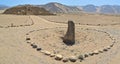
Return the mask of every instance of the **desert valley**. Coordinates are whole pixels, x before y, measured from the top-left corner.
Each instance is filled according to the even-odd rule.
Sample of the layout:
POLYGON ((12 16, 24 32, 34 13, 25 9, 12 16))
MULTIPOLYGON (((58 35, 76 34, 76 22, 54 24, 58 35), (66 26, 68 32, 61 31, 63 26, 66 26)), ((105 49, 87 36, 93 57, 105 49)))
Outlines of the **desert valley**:
MULTIPOLYGON (((0 64, 119 64, 120 62, 120 50, 119 52, 120 46, 120 15, 93 13, 95 14, 90 13, 86 13, 80 10, 75 8, 75 10, 79 11, 79 13, 54 13, 44 9, 35 7, 30 5, 22 6, 23 5, 20 6, 11 8, 3 10, 0 10, 0 64), (73 21, 75 25, 75 44, 71 46, 67 45, 63 42, 62 38, 66 33, 68 26, 68 21, 73 21)), ((63 8, 64 12, 67 7, 63 8)), ((70 7, 69 10, 71 10, 70 7)))

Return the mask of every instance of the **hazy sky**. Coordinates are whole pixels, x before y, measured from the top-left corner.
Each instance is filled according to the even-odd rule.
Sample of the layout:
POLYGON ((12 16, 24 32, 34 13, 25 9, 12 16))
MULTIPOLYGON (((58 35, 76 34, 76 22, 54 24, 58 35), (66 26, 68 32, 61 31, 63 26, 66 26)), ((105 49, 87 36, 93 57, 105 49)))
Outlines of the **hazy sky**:
POLYGON ((0 4, 5 5, 12 6, 22 4, 45 4, 49 2, 56 2, 68 5, 85 5, 89 4, 100 5, 120 5, 120 0, 0 0, 0 4))

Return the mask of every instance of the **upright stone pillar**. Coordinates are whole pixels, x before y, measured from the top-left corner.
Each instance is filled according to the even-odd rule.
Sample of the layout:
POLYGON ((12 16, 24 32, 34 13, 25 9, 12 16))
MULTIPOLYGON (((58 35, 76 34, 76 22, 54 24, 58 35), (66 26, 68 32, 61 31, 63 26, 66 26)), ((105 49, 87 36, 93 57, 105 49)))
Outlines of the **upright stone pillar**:
POLYGON ((63 42, 67 45, 71 45, 75 44, 75 25, 73 21, 68 21, 68 26, 67 31, 64 37, 63 38, 63 42))

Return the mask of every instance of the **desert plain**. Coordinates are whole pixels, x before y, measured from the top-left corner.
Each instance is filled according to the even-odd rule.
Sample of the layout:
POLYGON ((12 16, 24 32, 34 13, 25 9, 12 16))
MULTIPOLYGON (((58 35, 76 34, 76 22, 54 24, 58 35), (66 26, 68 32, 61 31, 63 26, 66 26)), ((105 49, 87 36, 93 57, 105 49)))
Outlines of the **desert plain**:
POLYGON ((0 14, 0 64, 119 64, 120 56, 120 16, 118 15, 111 15, 91 14, 60 14, 53 16, 48 16, 36 15, 38 16, 32 15, 14 15, 4 14, 0 14), (44 51, 44 49, 51 52, 52 53, 56 52, 56 54, 60 54, 64 56, 62 57, 67 57, 82 54, 96 50, 103 49, 110 45, 113 45, 110 49, 102 53, 99 53, 95 55, 87 57, 81 62, 77 58, 77 61, 75 62, 67 61, 69 62, 64 62, 61 60, 55 60, 55 58, 53 57, 48 56, 33 48, 31 46, 28 42, 27 44, 26 38, 31 38, 30 41, 30 42, 35 44, 42 48, 44 51), (60 38, 60 37, 64 36, 65 33, 67 29, 67 21, 70 20, 74 21, 75 25, 76 37, 76 44, 72 46, 68 46, 64 44, 60 38))

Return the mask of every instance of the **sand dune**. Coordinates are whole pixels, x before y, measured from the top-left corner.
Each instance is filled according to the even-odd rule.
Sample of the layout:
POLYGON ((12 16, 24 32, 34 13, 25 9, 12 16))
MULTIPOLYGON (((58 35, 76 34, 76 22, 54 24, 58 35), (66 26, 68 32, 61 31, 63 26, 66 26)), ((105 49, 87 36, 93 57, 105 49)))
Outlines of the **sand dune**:
MULTIPOLYGON (((31 43, 34 43, 41 47, 46 49, 46 50, 50 51, 49 48, 53 48, 55 47, 51 47, 46 43, 51 44, 55 43, 55 46, 60 45, 62 45, 58 47, 62 47, 64 45, 58 44, 60 40, 58 38, 58 40, 52 36, 50 36, 52 33, 54 34, 52 35, 56 35, 55 37, 59 36, 61 34, 58 34, 60 29, 65 31, 66 29, 64 28, 63 30, 63 27, 67 27, 67 24, 52 22, 51 22, 47 20, 41 16, 32 16, 34 15, 29 16, 25 16, 7 15, 2 15, 1 13, 0 18, 0 26, 10 26, 12 22, 15 25, 20 25, 31 24, 31 18, 34 23, 33 25, 27 26, 12 27, 6 28, 0 28, 0 64, 119 64, 120 56, 120 51, 119 53, 120 45, 120 28, 119 24, 117 25, 100 26, 96 26, 82 25, 76 24, 76 28, 77 30, 80 31, 82 29, 92 29, 101 31, 106 33, 96 32, 97 31, 89 32, 89 34, 90 34, 88 40, 90 37, 94 40, 91 43, 95 42, 97 46, 91 44, 92 47, 88 48, 88 49, 84 50, 84 48, 81 48, 83 45, 87 47, 87 44, 89 44, 89 41, 86 45, 82 40, 79 45, 80 47, 81 45, 80 49, 81 47, 80 51, 92 51, 90 50, 94 48, 96 49, 103 48, 112 43, 114 43, 111 41, 115 41, 114 46, 109 50, 103 53, 97 55, 91 56, 87 58, 81 62, 78 60, 75 62, 70 62, 70 61, 65 63, 61 61, 56 61, 55 59, 45 55, 40 52, 36 51, 36 49, 34 49, 27 43, 26 42, 26 37, 32 37, 31 38, 31 43), (41 41, 42 37, 46 36, 44 35, 47 35, 51 37, 49 38, 51 39, 46 39, 46 41, 41 41), (110 35, 114 40, 109 39, 110 35), (46 31, 42 31, 42 29, 46 29, 46 31), (29 32, 29 36, 25 35, 28 34, 29 32), (52 28, 54 30, 49 30, 52 28), (56 30, 53 28, 57 28, 56 30), (79 29, 77 29, 77 28, 81 28, 79 29), (109 35, 109 36, 106 35, 110 34, 109 35), (95 40, 97 39, 98 37, 98 40, 95 40), (40 46, 43 45, 45 46, 40 46), (31 32, 33 33, 30 33, 31 32), (106 34, 107 33, 109 34, 106 34), (96 36, 96 39, 95 38, 96 36)), ((100 20, 102 20, 101 25, 103 21, 105 24, 111 24, 115 22, 119 22, 120 17, 115 18, 113 17, 105 16, 109 18, 101 19, 100 20), (113 22, 109 20, 114 20, 114 22, 113 22), (108 23, 107 22, 108 20, 108 23)), ((64 53, 64 56, 69 56, 69 53, 72 54, 71 52, 63 51, 61 49, 58 51, 61 51, 60 54, 64 53), (68 54, 65 54, 66 53, 68 54)), ((82 35, 84 36, 83 33, 89 35, 88 34, 88 33, 83 31, 82 32, 81 34, 79 34, 79 32, 77 34, 82 35)), ((96 18, 91 18, 93 19, 87 18, 87 20, 94 20, 95 22, 96 18)), ((66 21, 64 22, 68 21, 61 18, 60 19, 58 18, 57 20, 66 21)), ((75 49, 79 50, 77 44, 75 48, 73 45, 74 49, 75 49)), ((85 18, 82 20, 86 20, 85 18)), ((84 22, 87 23, 87 22, 88 21, 84 22)), ((74 18, 73 20, 75 21, 74 18)), ((87 17, 86 15, 85 17, 87 17)), ((97 19, 99 20, 99 18, 97 19)), ((77 18, 76 20, 78 20, 77 18)), ((95 23, 94 21, 93 23, 95 23)))

